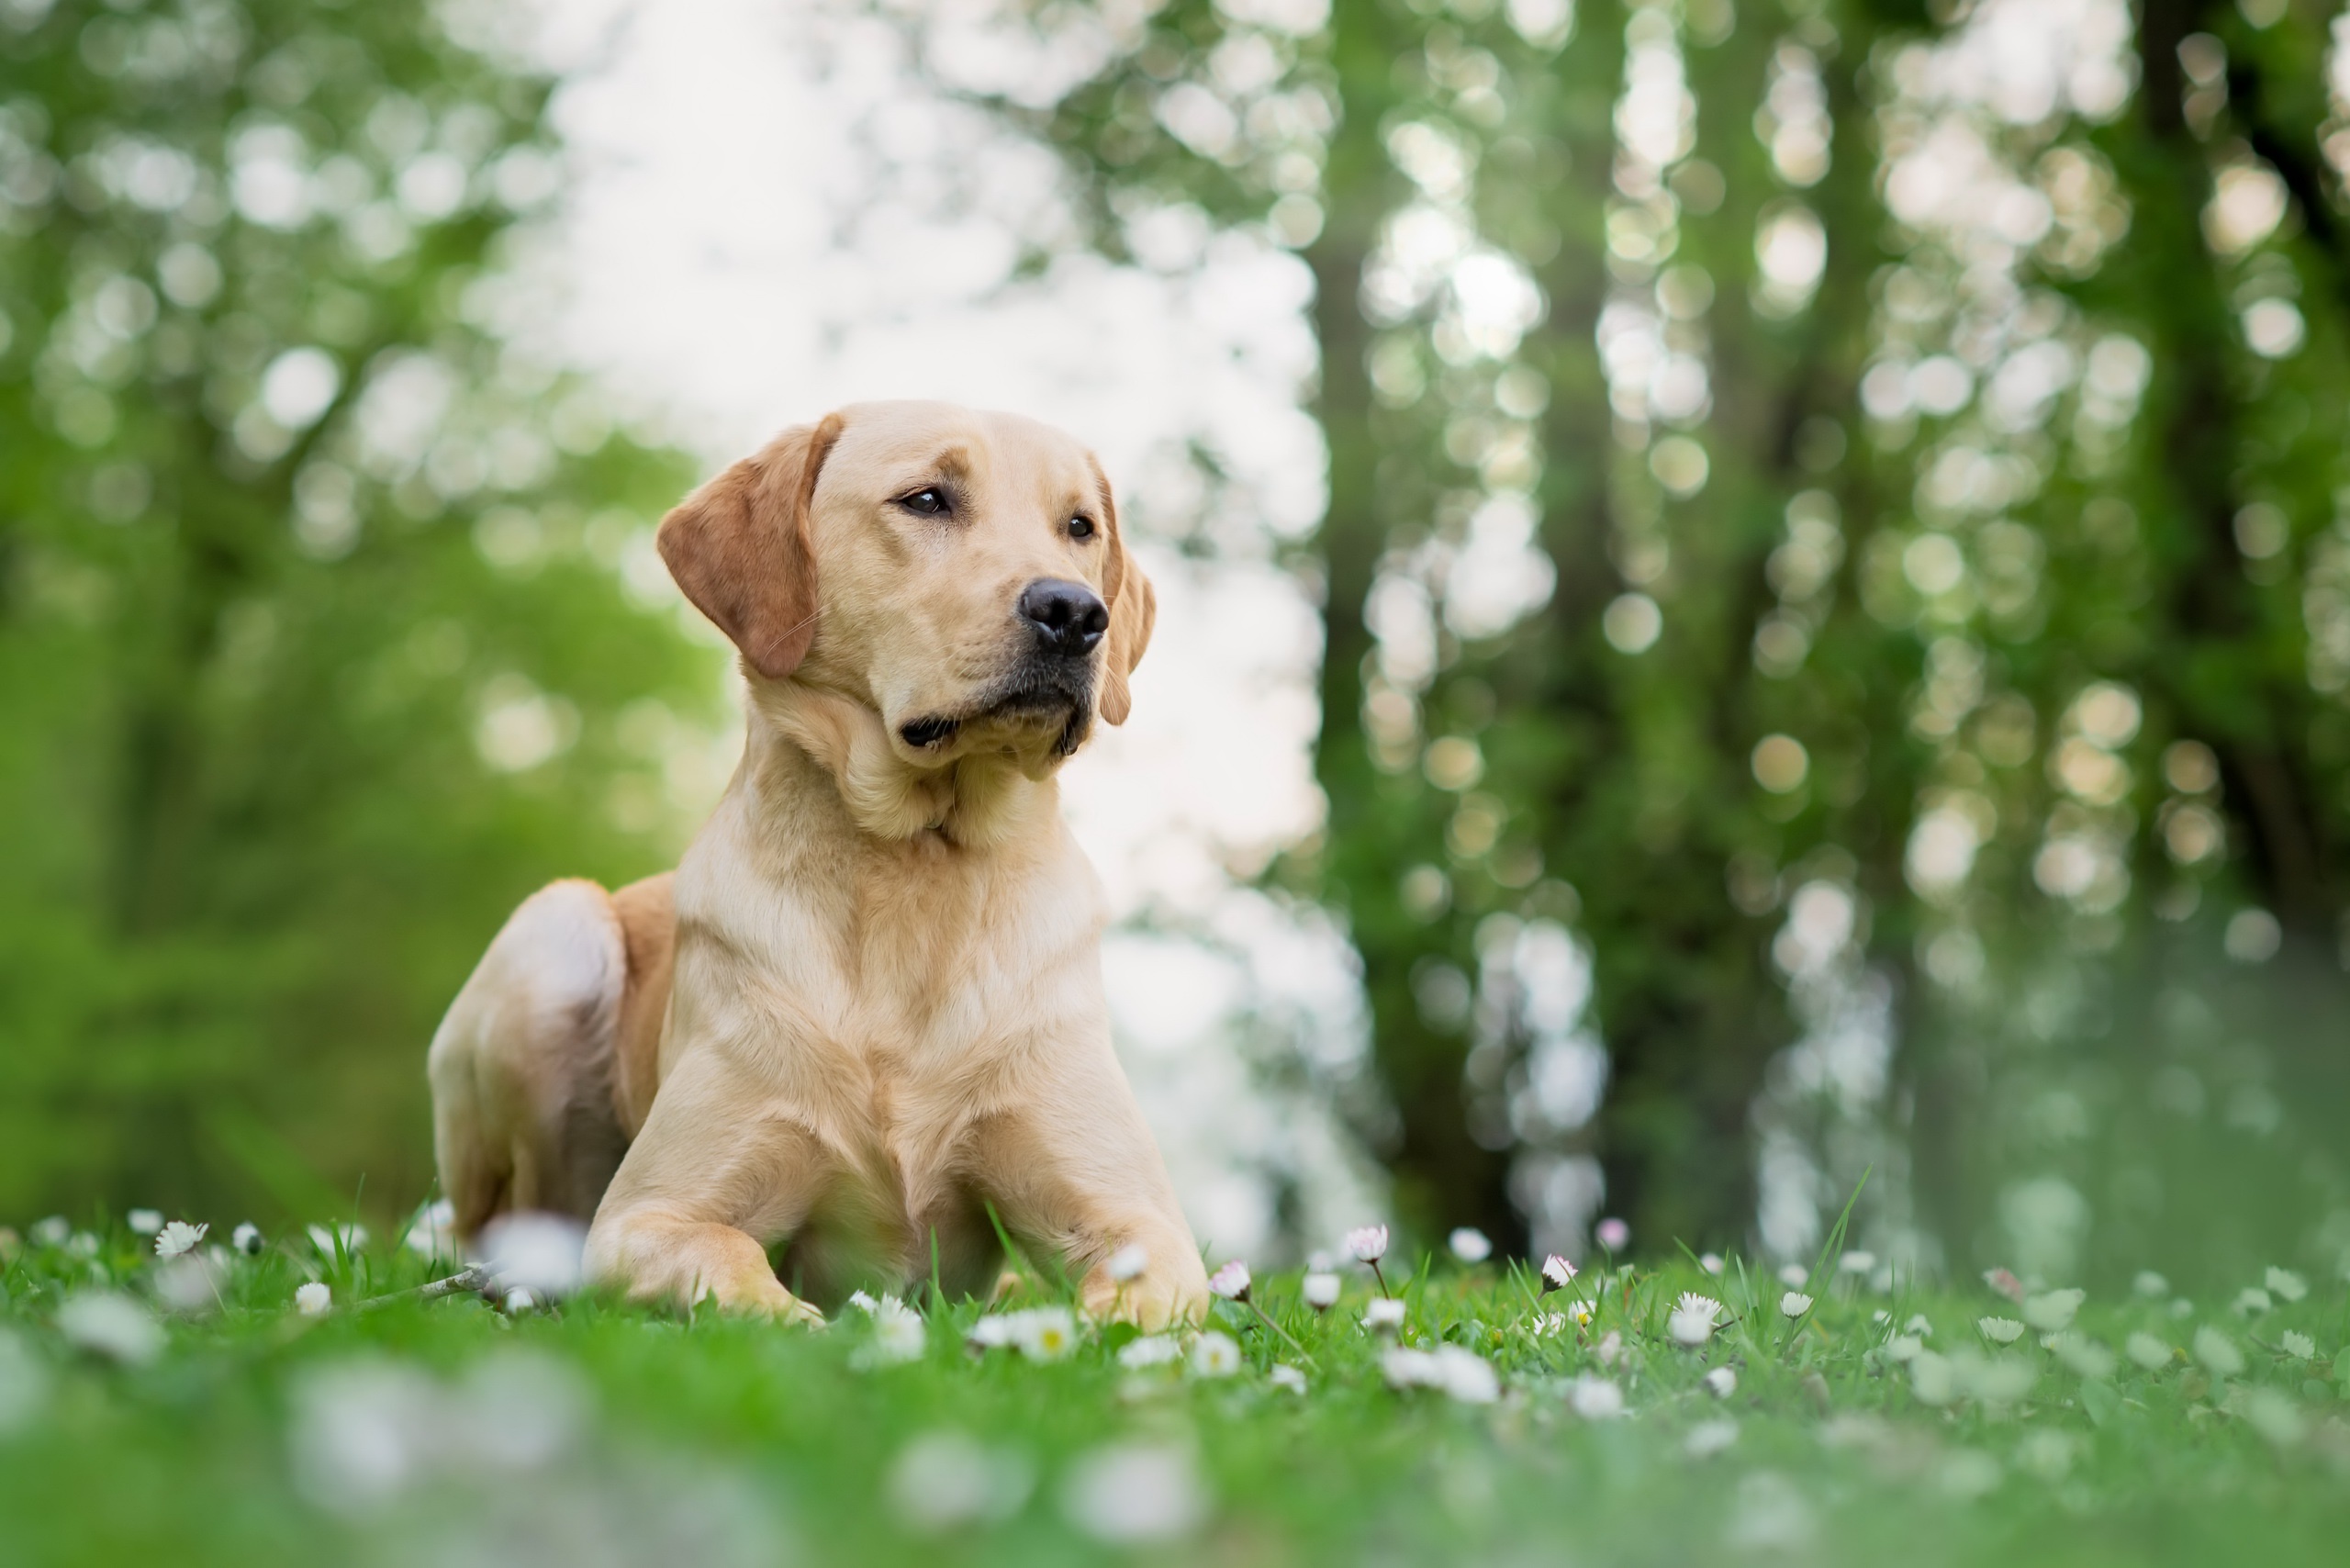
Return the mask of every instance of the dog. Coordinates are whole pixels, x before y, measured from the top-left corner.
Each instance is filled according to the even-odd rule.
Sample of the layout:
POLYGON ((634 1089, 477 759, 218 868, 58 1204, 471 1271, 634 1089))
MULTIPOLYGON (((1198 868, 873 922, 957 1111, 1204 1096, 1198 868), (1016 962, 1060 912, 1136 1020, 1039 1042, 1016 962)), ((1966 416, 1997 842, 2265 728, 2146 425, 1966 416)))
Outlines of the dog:
POLYGON ((1199 1251, 1113 1047, 1099 956, 1105 899, 1058 809, 1057 773, 1100 722, 1122 723, 1156 614, 1153 589, 1125 547, 1112 490, 1096 458, 1070 436, 1025 418, 929 402, 872 402, 792 428, 696 490, 660 523, 656 543, 679 588, 735 645, 746 691, 745 752, 722 798, 675 871, 617 890, 558 880, 517 908, 455 999, 429 1048, 438 1167, 461 1241, 507 1210, 546 1210, 588 1219, 587 1271, 634 1298, 814 1320, 853 1283, 979 1290, 995 1276, 1002 1232, 1064 1260, 1089 1313, 1157 1328, 1202 1319, 1208 1295, 1199 1251))

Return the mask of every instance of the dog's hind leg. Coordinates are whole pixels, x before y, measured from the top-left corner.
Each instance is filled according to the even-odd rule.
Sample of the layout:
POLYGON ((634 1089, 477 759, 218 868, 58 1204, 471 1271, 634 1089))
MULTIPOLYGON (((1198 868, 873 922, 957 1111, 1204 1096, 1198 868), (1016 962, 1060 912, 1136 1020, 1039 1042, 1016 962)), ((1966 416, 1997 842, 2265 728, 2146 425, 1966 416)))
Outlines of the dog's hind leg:
POLYGON ((497 935, 435 1033, 428 1058, 439 1170, 458 1239, 468 1242, 496 1214, 533 1208, 589 1219, 627 1146, 614 1106, 615 1050, 629 971, 623 930, 609 893, 590 881, 566 880, 551 884, 521 903, 497 935))

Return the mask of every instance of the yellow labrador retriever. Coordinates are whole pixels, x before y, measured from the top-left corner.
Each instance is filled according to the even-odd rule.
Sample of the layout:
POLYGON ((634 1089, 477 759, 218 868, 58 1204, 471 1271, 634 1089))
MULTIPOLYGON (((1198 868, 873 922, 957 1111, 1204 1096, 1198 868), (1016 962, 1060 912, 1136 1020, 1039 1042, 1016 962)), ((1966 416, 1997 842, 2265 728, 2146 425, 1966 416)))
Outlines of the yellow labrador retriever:
POLYGON ((588 1270, 638 1297, 816 1317, 779 1280, 769 1249, 787 1241, 786 1268, 811 1297, 834 1299, 853 1282, 984 1282, 998 1255, 990 1206, 1009 1229, 1081 1269, 1084 1305, 1154 1327, 1201 1316, 1207 1295, 1197 1249, 1112 1047, 1099 958, 1104 900, 1059 811, 1055 774, 1100 719, 1121 723, 1155 614, 1152 589, 1124 549, 1112 495, 1097 461, 1069 436, 1024 418, 924 402, 856 404, 778 438, 703 486, 663 521, 658 547, 682 590, 738 647, 748 690, 746 750, 723 798, 675 872, 610 892, 586 881, 557 881, 521 904, 491 945, 433 1038, 429 1059, 440 1174, 462 1238, 509 1208, 590 1215, 588 1270))

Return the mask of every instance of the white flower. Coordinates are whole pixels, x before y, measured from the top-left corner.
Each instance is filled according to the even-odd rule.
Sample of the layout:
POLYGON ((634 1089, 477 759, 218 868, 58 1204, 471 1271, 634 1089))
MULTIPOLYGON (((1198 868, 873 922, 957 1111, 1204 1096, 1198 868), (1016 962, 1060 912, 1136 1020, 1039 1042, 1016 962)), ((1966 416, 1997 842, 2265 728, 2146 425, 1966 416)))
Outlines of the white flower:
POLYGON ((1338 1300, 1341 1293, 1341 1281, 1336 1273, 1319 1271, 1307 1273, 1303 1279, 1301 1290, 1304 1300, 1317 1312, 1325 1311, 1338 1300))
POLYGON ((1958 1395, 1958 1370, 1953 1360, 1932 1351, 1923 1351, 1910 1361, 1913 1394, 1921 1403, 1938 1406, 1950 1404, 1958 1395))
POLYGON ((2109 1348, 2079 1332, 2068 1330, 2053 1337, 2054 1340, 2053 1348, 2066 1366, 2082 1377, 2092 1379, 2109 1378, 2116 1367, 2116 1357, 2109 1348))
POLYGON ((1209 1279, 1209 1288, 1215 1294, 1225 1299, 1242 1302, 1248 1302, 1252 1282, 1250 1272, 1245 1261, 1234 1260, 1218 1269, 1209 1279))
POLYGON ((1577 1276, 1579 1271, 1572 1260, 1555 1253, 1546 1257, 1541 1268, 1542 1294, 1567 1288, 1577 1276))
POLYGON ((853 1291, 847 1301, 848 1305, 864 1311, 870 1315, 878 1309, 879 1302, 861 1288, 853 1291))
POLYGON ((1365 1305, 1362 1321, 1366 1327, 1376 1330, 1393 1330, 1400 1328, 1404 1320, 1404 1305, 1400 1299, 1382 1297, 1371 1301, 1365 1305))
POLYGON ((167 1260, 178 1258, 187 1253, 199 1244, 208 1230, 208 1225, 191 1225, 186 1222, 174 1220, 162 1226, 155 1236, 153 1250, 157 1258, 167 1260))
POLYGON ((1699 1260, 1700 1265, 1704 1271, 1711 1276, 1719 1277, 1724 1273, 1725 1260, 1719 1254, 1709 1252, 1701 1255, 1699 1260))
POLYGON ((70 1225, 63 1216, 52 1215, 34 1223, 29 1228, 28 1235, 36 1246, 55 1247, 64 1243, 70 1232, 70 1225))
POLYGON ((1791 1319, 1800 1318, 1810 1310, 1814 1304, 1812 1296, 1792 1290, 1783 1295, 1780 1305, 1782 1315, 1791 1319))
POLYGON ((507 1289, 523 1288, 541 1299, 556 1299, 576 1292, 583 1282, 586 1227, 571 1216, 534 1211, 517 1211, 499 1215, 485 1227, 477 1242, 478 1257, 498 1285, 507 1289))
POLYGON ((503 1301, 504 1310, 510 1316, 521 1316, 537 1310, 540 1305, 538 1297, 527 1287, 517 1286, 507 1291, 503 1301))
POLYGON ((1190 1370, 1194 1378, 1219 1379, 1232 1376, 1241 1369, 1241 1353, 1236 1341, 1223 1333, 1211 1330, 1201 1335, 1193 1346, 1190 1357, 1190 1370))
POLYGON ((1064 1357, 1076 1346, 1077 1329, 1073 1315, 1066 1307, 1044 1306, 1012 1315, 1017 1326, 1014 1343, 1024 1355, 1035 1361, 1055 1361, 1064 1357))
POLYGON ((1808 1272, 1801 1263, 1790 1262, 1782 1266, 1777 1272, 1777 1277, 1783 1284, 1792 1289, 1800 1289, 1808 1282, 1808 1272))
POLYGON ((331 1306, 331 1291, 326 1283, 313 1281, 303 1284, 297 1289, 294 1298, 295 1305, 301 1314, 313 1316, 325 1313, 331 1306))
POLYGON ((927 1350, 927 1336, 923 1318, 895 1296, 886 1296, 867 1309, 873 1322, 873 1336, 858 1355, 862 1365, 895 1365, 920 1360, 927 1350))
POLYGON ((2229 1337, 2216 1327, 2207 1326, 2198 1330, 2193 1340, 2193 1351, 2196 1359, 2216 1376, 2225 1378, 2238 1376, 2244 1369, 2243 1352, 2229 1337))
POLYGON ((2239 1293, 2232 1305, 2232 1310, 2240 1316, 2258 1316, 2270 1311, 2275 1304, 2266 1291, 2255 1287, 2248 1287, 2239 1293))
POLYGON ((2125 1344, 2125 1350, 2132 1361, 2149 1371, 2158 1370, 2169 1364, 2175 1357, 2172 1347, 2158 1338, 2143 1331, 2132 1333, 2125 1344))
POLYGON ((70 1295, 59 1308, 55 1323, 62 1336, 75 1347, 127 1364, 141 1365, 153 1361, 164 1349, 167 1337, 148 1309, 130 1297, 115 1292, 91 1291, 70 1295))
POLYGON ((1587 1327, 1593 1320, 1594 1311, 1592 1304, 1579 1301, 1572 1304, 1568 1308, 1567 1315, 1578 1327, 1587 1327))
POLYGON ((1913 1360, 1924 1350, 1923 1341, 1915 1336, 1898 1335, 1890 1339, 1885 1347, 1885 1357, 1895 1363, 1904 1363, 1913 1360))
POLYGON ((1611 1367, 1622 1357, 1624 1349, 1623 1338, 1619 1331, 1611 1329, 1595 1348, 1594 1353, 1602 1365, 1611 1367))
POLYGON ((1464 1347, 1443 1344, 1434 1352, 1438 1364, 1438 1384, 1449 1396, 1459 1403, 1481 1405, 1493 1403, 1499 1397, 1500 1388, 1497 1373, 1485 1359, 1464 1347))
POLYGON ((1856 1249, 1845 1252, 1839 1260, 1840 1271, 1855 1274, 1866 1274, 1875 1268, 1876 1259, 1872 1251, 1856 1249))
POLYGON ((1382 1374, 1389 1386, 1396 1389, 1434 1386, 1438 1378, 1435 1357, 1428 1351, 1397 1347, 1387 1350, 1382 1357, 1382 1374))
POLYGON ((1062 1508, 1073 1525, 1091 1537, 1115 1544, 1133 1544, 1170 1540, 1188 1533, 1204 1518, 1208 1504, 1189 1451, 1169 1445, 1138 1442, 1108 1446, 1083 1458, 1073 1469, 1062 1495, 1062 1508))
POLYGON ((2298 1303, 2306 1297, 2308 1287, 2305 1279, 2298 1273, 2278 1267, 2271 1267, 2266 1270, 2264 1282, 2268 1291, 2288 1303, 2298 1303))
POLYGON ((2028 1296, 2022 1305, 2022 1318, 2031 1327, 2044 1333, 2060 1331, 2070 1326, 2085 1298, 2085 1292, 2078 1289, 2065 1289, 2028 1296))
POLYGON ((1034 1485, 1034 1467, 1016 1451, 986 1448, 965 1433, 940 1429, 915 1439, 899 1456, 890 1474, 890 1494, 901 1517, 925 1533, 939 1533, 973 1523, 1002 1521, 1020 1510, 1034 1485))
POLYGON ((1449 1238, 1449 1249, 1460 1261, 1472 1265, 1483 1262, 1490 1257, 1493 1249, 1490 1238, 1483 1231, 1463 1226, 1453 1230, 1449 1238))
POLYGON ((1586 1419, 1598 1420, 1619 1417, 1625 1414, 1625 1401, 1621 1386, 1613 1380, 1586 1374, 1577 1378, 1570 1386, 1568 1395, 1570 1406, 1577 1415, 1586 1419))
POLYGON ((244 1222, 236 1226, 232 1233, 231 1241, 237 1252, 248 1256, 257 1256, 263 1249, 263 1238, 259 1227, 251 1222, 244 1222))
POLYGON ((2300 1442, 2308 1434, 2308 1421, 2299 1406, 2288 1395, 2275 1388, 2256 1388, 2244 1402, 2244 1412, 2247 1423, 2277 1447, 2288 1448, 2300 1442))
POLYGON ((1718 1316, 1722 1309, 1720 1302, 1695 1293, 1683 1293, 1669 1319, 1667 1331, 1674 1341, 1684 1346, 1694 1347, 1706 1343, 1714 1332, 1718 1316))
POLYGON ((1357 1261, 1368 1264, 1376 1263, 1383 1258, 1389 1245, 1389 1231, 1385 1225, 1360 1227, 1348 1231, 1344 1239, 1345 1250, 1357 1261))
POLYGON ((1930 1338, 1933 1331, 1932 1324, 1921 1312, 1914 1315, 1904 1326, 1904 1333, 1922 1338, 1930 1338))
POLYGON ((1618 1217, 1603 1218, 1595 1228, 1595 1238, 1602 1248, 1611 1252, 1620 1252, 1628 1247, 1630 1233, 1628 1223, 1618 1217))
POLYGON ((160 1211, 147 1208, 134 1208, 127 1215, 127 1223, 129 1229, 144 1238, 157 1235, 163 1227, 165 1218, 160 1211))
POLYGON ((403 1246, 408 1250, 425 1258, 453 1258, 459 1255, 453 1230, 454 1215, 453 1204, 449 1199, 440 1199, 419 1209, 403 1238, 403 1246))
POLYGON ((1141 1337, 1130 1341, 1117 1352, 1116 1359, 1121 1366, 1136 1371, 1181 1361, 1183 1349, 1172 1336, 1161 1334, 1141 1337))
POLYGON ((1737 1423, 1727 1418, 1717 1418, 1700 1423, 1689 1430, 1684 1439, 1684 1452, 1693 1459, 1707 1459, 1726 1450, 1735 1442, 1738 1433, 1737 1423))
POLYGON ((2288 1356, 2305 1361, 2312 1359, 2316 1353, 2315 1343, 2310 1336, 2294 1330, 2286 1330, 2280 1336, 2280 1346, 2288 1356))
POLYGON ((1726 1366, 1713 1368, 1705 1376, 1703 1383, 1717 1398, 1727 1399, 1733 1394, 1737 1386, 1737 1374, 1732 1368, 1726 1366))
POLYGON ((1978 1328, 1985 1338, 1996 1343, 2004 1344, 2014 1343, 2024 1333, 2024 1325, 2015 1320, 1998 1316, 1986 1316, 1978 1320, 1978 1328))
POLYGON ((982 1350, 1008 1346, 1015 1343, 1020 1330, 1019 1315, 987 1315, 975 1321, 967 1334, 967 1341, 970 1346, 982 1350))
POLYGON ((2133 1281, 2133 1289, 2138 1294, 2151 1298, 2159 1298, 2168 1294, 2169 1285, 2165 1276, 2154 1271, 2148 1270, 2138 1272, 2133 1281))
POLYGON ((1304 1374, 1297 1368, 1284 1364, 1273 1366, 1269 1374, 1269 1381, 1275 1386, 1301 1395, 1306 1394, 1308 1385, 1304 1374))
POLYGON ((1130 1242, 1113 1252, 1104 1263, 1105 1271, 1113 1282, 1121 1283, 1128 1282, 1138 1277, 1147 1266, 1147 1252, 1140 1244, 1130 1242))

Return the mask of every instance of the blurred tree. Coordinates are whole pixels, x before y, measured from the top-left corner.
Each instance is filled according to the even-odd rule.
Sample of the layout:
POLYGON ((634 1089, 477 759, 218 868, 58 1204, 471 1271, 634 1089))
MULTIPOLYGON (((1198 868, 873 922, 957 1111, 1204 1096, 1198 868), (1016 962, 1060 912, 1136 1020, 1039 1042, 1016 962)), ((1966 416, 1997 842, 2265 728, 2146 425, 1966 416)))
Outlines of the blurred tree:
MULTIPOLYGON (((1867 1226, 1907 1249, 2011 1255, 2088 1213, 2148 1215, 2143 1159, 2098 1163, 2089 1108, 2119 1126, 2158 1089, 2116 1068, 2139 1025, 2208 1042, 2223 1024, 2182 1025, 2213 963, 2287 965, 2336 1002, 2350 621, 2350 525, 2341 516, 2344 107, 2326 90, 2328 10, 2298 1, 2073 6, 1804 0, 1735 8, 1723 0, 1178 0, 1088 14, 1102 70, 1052 107, 998 106, 1065 154, 1104 252, 1128 256, 1159 214, 1189 208, 1295 249, 1315 275, 1331 498, 1303 571, 1326 588, 1321 772, 1330 824, 1275 873, 1342 909, 1365 961, 1392 1119, 1379 1124, 1410 1216, 1572 1245, 1600 1198, 1650 1234, 1806 1249, 1866 1165, 1877 1167, 1867 1226)), ((2343 1103, 2338 1047, 2309 1042, 2307 1140, 2297 1180, 2344 1203, 2321 1129, 2343 1103)), ((2242 1050, 2177 1072, 2259 1088, 2271 1070, 2242 1050)))
POLYGON ((431 1180, 420 1054, 437 1014, 513 901, 552 874, 635 875, 664 862, 676 842, 657 764, 719 722, 719 657, 688 641, 665 608, 648 522, 691 476, 688 465, 619 437, 594 395, 505 344, 505 237, 558 189, 562 164, 543 123, 549 84, 451 38, 423 0, 340 6, 293 0, 120 0, 106 5, 6 0, 0 15, 0 1205, 168 1203, 218 1217, 272 1195, 316 1212, 318 1180, 380 1204, 414 1202, 431 1180))

